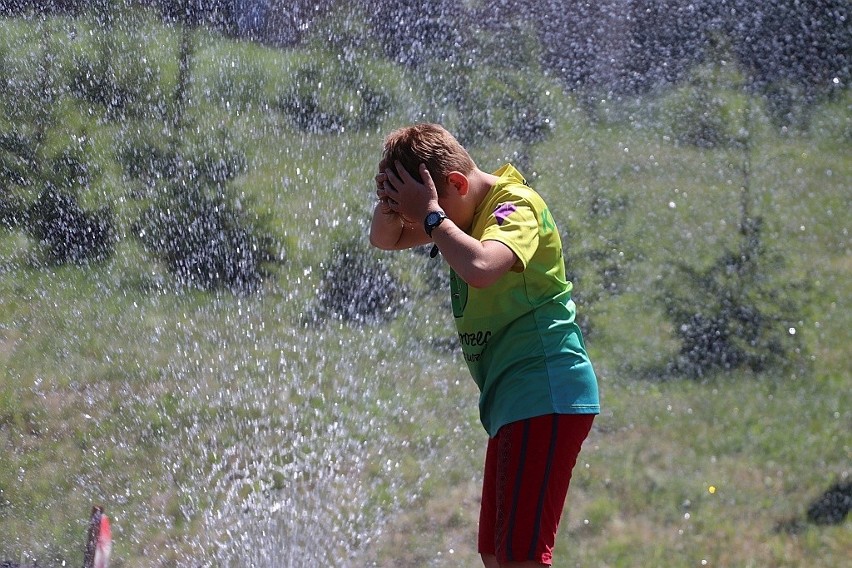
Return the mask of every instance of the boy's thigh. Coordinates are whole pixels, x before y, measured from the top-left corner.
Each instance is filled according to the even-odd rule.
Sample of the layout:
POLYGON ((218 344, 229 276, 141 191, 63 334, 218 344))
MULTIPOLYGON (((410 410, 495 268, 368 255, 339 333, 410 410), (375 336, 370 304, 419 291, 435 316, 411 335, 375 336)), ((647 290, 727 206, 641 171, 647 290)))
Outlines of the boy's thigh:
POLYGON ((495 437, 488 441, 480 518, 479 551, 485 554, 495 554, 500 562, 531 560, 549 564, 573 468, 583 442, 588 434, 595 415, 559 415, 553 414, 515 422, 502 427, 495 437))

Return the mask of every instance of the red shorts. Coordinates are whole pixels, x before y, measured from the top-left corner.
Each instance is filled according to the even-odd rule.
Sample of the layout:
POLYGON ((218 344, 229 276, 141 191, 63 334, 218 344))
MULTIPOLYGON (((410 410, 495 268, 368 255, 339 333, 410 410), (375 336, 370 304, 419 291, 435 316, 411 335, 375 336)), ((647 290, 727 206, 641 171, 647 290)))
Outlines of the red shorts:
POLYGON ((532 560, 550 566, 558 526, 562 513, 572 472, 582 445, 590 430, 594 419, 593 414, 552 414, 511 423, 502 427, 494 438, 488 439, 479 526, 478 550, 481 554, 495 555, 500 563, 532 560))

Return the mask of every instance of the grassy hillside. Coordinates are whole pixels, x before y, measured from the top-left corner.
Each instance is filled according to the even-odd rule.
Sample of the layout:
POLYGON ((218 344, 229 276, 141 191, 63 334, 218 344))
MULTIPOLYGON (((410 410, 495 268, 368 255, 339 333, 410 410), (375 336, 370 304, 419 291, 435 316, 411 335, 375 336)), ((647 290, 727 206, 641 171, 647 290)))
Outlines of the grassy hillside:
MULTIPOLYGON (((312 308, 334 245, 364 235, 371 206, 374 170, 385 131, 416 119, 442 120, 454 129, 464 117, 431 101, 420 77, 381 61, 341 60, 333 50, 282 51, 197 34, 187 135, 200 144, 225 139, 245 152, 248 167, 228 186, 258 218, 267 219, 284 258, 256 295, 182 290, 132 236, 131 227, 149 198, 145 185, 124 175, 116 151, 136 135, 161 133, 177 78, 178 31, 139 14, 113 48, 116 62, 145 61, 134 105, 122 116, 60 88, 43 153, 81 137, 94 174, 79 196, 84 205, 112 204, 120 237, 114 255, 103 264, 51 266, 39 261, 38 245, 19 229, 0 229, 0 560, 38 560, 40 566, 78 563, 90 504, 102 503, 113 520, 114 566, 267 566, 330 562, 355 566, 476 566, 475 537, 485 436, 477 421, 475 388, 451 342, 454 333, 438 267, 419 252, 380 256, 409 291, 401 318, 361 325, 317 318, 312 308), (304 129, 280 104, 293 90, 294 76, 322 89, 320 101, 353 122, 365 86, 389 95, 389 105, 375 124, 348 123, 344 129, 304 129)), ((749 143, 755 213, 764 217, 766 245, 785 259, 768 277, 773 282, 809 282, 808 304, 795 328, 803 359, 784 371, 724 373, 694 381, 660 374, 678 347, 658 300, 670 260, 706 263, 737 238, 743 151, 728 147, 700 148, 674 143, 672 121, 659 99, 601 103, 595 123, 573 101, 554 89, 545 95, 554 112, 551 135, 531 146, 504 136, 469 148, 485 170, 520 158, 533 184, 549 202, 571 252, 602 250, 603 260, 621 268, 617 290, 601 289, 592 255, 578 255, 577 297, 590 325, 588 345, 600 375, 604 409, 577 463, 556 554, 560 566, 839 566, 852 548, 850 524, 819 526, 805 522, 806 507, 831 484, 849 478, 852 393, 848 299, 852 292, 848 211, 852 208, 849 95, 819 107, 807 132, 782 133, 757 112, 749 143), (612 205, 607 215, 590 214, 592 201, 602 198, 612 205)), ((0 123, 4 132, 24 123, 42 67, 46 37, 55 84, 70 85, 78 57, 96 58, 97 41, 84 20, 0 21, 0 52, 7 89, 18 89, 0 123)))

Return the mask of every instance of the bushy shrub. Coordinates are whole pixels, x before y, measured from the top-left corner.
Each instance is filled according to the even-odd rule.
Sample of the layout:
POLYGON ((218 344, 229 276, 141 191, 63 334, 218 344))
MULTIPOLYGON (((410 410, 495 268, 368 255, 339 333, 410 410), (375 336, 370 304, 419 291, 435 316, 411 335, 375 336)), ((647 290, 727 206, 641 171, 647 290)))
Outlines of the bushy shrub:
POLYGON ((113 213, 109 207, 102 207, 94 211, 87 211, 80 207, 74 194, 68 189, 57 188, 49 185, 41 193, 26 215, 29 232, 43 247, 49 262, 54 264, 75 263, 82 264, 92 261, 105 260, 112 252, 115 240, 113 213))
POLYGON ((309 64, 296 71, 290 88, 278 98, 277 106, 287 114, 300 129, 310 132, 341 132, 350 128, 360 129, 375 126, 386 114, 393 102, 390 95, 372 86, 360 75, 356 66, 326 65, 309 64))
POLYGON ((225 135, 213 140, 201 142, 188 142, 179 147, 168 143, 168 139, 164 139, 150 134, 138 134, 121 142, 117 151, 117 158, 128 178, 141 180, 149 185, 154 185, 162 180, 172 180, 179 176, 193 183, 208 183, 219 184, 227 182, 247 170, 248 162, 244 151, 236 147, 232 139, 225 135))
POLYGON ((153 185, 159 180, 173 178, 177 170, 178 158, 176 149, 143 136, 139 136, 120 142, 116 154, 117 161, 121 164, 123 171, 128 178, 141 180, 149 185, 153 185))
POLYGON ((74 94, 90 102, 104 107, 108 116, 115 118, 124 118, 130 113, 139 108, 138 97, 130 85, 120 84, 110 65, 81 58, 76 61, 71 84, 74 94))
MULTIPOLYGON (((205 97, 211 101, 231 109, 241 109, 248 110, 253 108, 258 109, 268 102, 266 93, 267 85, 272 79, 260 62, 248 58, 242 58, 229 65, 223 65, 208 81, 211 85, 204 93, 205 97)), ((205 77, 198 77, 203 81, 205 77)))
POLYGON ((564 250, 567 279, 574 285, 572 296, 576 303, 583 306, 578 317, 578 323, 586 336, 591 338, 594 328, 589 316, 589 309, 592 305, 621 294, 625 291, 631 264, 634 260, 631 255, 625 253, 625 248, 615 236, 615 240, 600 241, 597 245, 573 244, 564 250))
POLYGON ((720 36, 714 38, 703 62, 692 69, 686 82, 661 99, 660 107, 663 113, 662 120, 676 142, 683 145, 704 148, 726 147, 738 143, 742 135, 741 130, 749 119, 743 115, 751 112, 752 106, 745 93, 746 75, 739 66, 727 39, 720 36))
POLYGON ((11 230, 25 226, 28 219, 28 205, 24 196, 20 191, 15 191, 9 187, 4 185, 0 185, 0 228, 11 230))
MULTIPOLYGON (((475 145, 489 139, 511 139, 526 145, 539 143, 549 136, 553 127, 557 109, 548 95, 548 82, 533 73, 490 67, 477 67, 466 69, 454 69, 455 76, 436 81, 435 94, 457 108, 461 118, 456 128, 461 142, 467 145, 475 145)), ((442 73, 439 69, 440 63, 436 63, 435 73, 442 73)))
POLYGON ((805 88, 797 85, 785 82, 775 82, 767 85, 763 90, 762 95, 766 112, 773 125, 784 132, 789 132, 793 131, 804 132, 808 130, 814 107, 813 97, 808 95, 805 88))
POLYGON ((783 262, 780 256, 770 254, 760 243, 760 226, 758 222, 746 242, 736 250, 726 249, 717 259, 705 267, 695 267, 683 262, 676 262, 658 297, 680 343, 678 354, 669 371, 697 379, 712 372, 745 368, 758 372, 773 368, 783 368, 802 355, 797 329, 802 313, 807 287, 804 283, 776 280, 783 262))
POLYGON ((19 132, 13 131, 0 134, 0 183, 7 186, 12 185, 29 185, 34 172, 38 170, 38 164, 35 149, 35 145, 30 139, 19 132))
POLYGON ((852 509, 852 482, 848 481, 838 481, 810 504, 807 510, 807 516, 808 520, 817 525, 839 525, 844 522, 852 509))
POLYGON ((134 233, 148 251, 165 264, 180 284, 206 290, 224 288, 236 293, 255 292, 268 272, 269 263, 280 261, 273 238, 242 208, 239 201, 228 195, 221 185, 205 183, 173 183, 142 213, 141 217, 134 225, 134 233))
POLYGON ((673 139, 681 145, 694 146, 701 148, 712 148, 724 145, 729 138, 722 115, 722 100, 700 87, 689 86, 680 89, 666 99, 663 106, 665 115, 665 120, 671 130, 673 139))
POLYGON ((0 200, 0 225, 8 229, 21 229, 39 242, 50 264, 75 263, 79 264, 103 260, 112 253, 116 238, 112 209, 107 206, 91 211, 82 209, 77 200, 78 189, 90 187, 92 179, 88 158, 81 147, 60 149, 55 155, 45 157, 36 151, 37 144, 27 136, 17 131, 0 135, 0 185, 4 190, 0 200))
POLYGON ((34 43, 20 45, 17 49, 0 52, 0 105, 7 120, 19 131, 24 129, 24 125, 30 125, 41 122, 46 123, 52 119, 52 104, 68 89, 56 72, 57 64, 57 56, 46 35, 39 37, 42 44, 38 45, 34 43))
POLYGON ((63 188, 90 187, 93 175, 88 158, 80 148, 64 148, 48 161, 48 166, 41 174, 42 179, 55 187, 63 188))
POLYGON ((90 15, 94 17, 90 24, 97 33, 83 35, 77 42, 79 46, 72 58, 72 67, 68 75, 68 82, 74 95, 104 109, 107 117, 112 120, 148 117, 161 117, 164 112, 164 97, 160 90, 161 72, 159 64, 152 59, 151 45, 157 40, 145 35, 153 32, 139 10, 131 10, 124 2, 103 2, 94 4, 90 15))
POLYGON ((321 267, 324 272, 317 294, 315 310, 315 316, 322 318, 330 317, 360 323, 381 321, 392 319, 398 312, 406 295, 405 288, 382 261, 370 250, 358 240, 351 240, 335 246, 328 260, 322 263, 321 267))

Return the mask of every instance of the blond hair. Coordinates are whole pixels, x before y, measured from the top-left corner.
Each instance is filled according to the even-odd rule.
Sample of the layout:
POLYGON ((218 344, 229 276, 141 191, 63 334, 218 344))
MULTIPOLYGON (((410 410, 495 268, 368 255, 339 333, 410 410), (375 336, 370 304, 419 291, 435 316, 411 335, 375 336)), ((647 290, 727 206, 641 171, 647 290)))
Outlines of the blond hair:
POLYGON ((434 181, 439 185, 445 181, 450 172, 457 171, 466 175, 475 169, 476 165, 466 150, 451 133, 438 124, 420 123, 395 130, 385 138, 383 156, 379 166, 380 170, 391 168, 395 170, 395 162, 399 161, 402 165, 415 179, 422 181, 419 174, 419 165, 424 162, 434 181))

